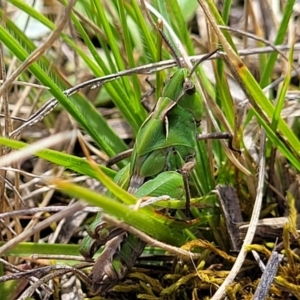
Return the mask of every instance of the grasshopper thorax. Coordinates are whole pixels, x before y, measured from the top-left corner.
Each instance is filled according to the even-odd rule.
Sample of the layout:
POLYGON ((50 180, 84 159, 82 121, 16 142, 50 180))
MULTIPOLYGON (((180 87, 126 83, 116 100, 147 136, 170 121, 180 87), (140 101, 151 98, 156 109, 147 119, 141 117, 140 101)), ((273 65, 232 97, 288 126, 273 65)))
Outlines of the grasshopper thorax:
POLYGON ((168 97, 193 115, 193 117, 198 124, 201 121, 202 117, 202 105, 200 97, 196 90, 194 82, 192 81, 188 70, 183 68, 177 70, 166 80, 164 88, 162 93, 162 97, 168 97))
POLYGON ((163 90, 162 93, 162 97, 167 97, 177 102, 182 96, 185 92, 186 91, 185 84, 187 88, 188 87, 188 91, 190 89, 187 84, 186 85, 186 80, 188 80, 188 70, 186 69, 178 69, 165 81, 165 85, 163 90))

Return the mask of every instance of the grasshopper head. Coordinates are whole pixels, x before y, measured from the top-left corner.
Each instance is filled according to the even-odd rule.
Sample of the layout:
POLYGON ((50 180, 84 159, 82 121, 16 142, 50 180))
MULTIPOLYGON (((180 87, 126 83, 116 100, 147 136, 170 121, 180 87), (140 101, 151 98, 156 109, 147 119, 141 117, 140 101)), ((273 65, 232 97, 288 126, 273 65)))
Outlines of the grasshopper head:
POLYGON ((202 103, 199 95, 196 91, 195 86, 189 75, 189 70, 181 68, 175 71, 173 75, 165 82, 165 86, 162 93, 162 97, 167 97, 178 103, 181 106, 192 114, 196 122, 199 123, 202 118, 202 103))
POLYGON ((165 85, 162 93, 162 97, 167 97, 175 101, 177 101, 177 99, 181 98, 183 93, 184 93, 184 86, 189 73, 187 69, 182 69, 182 68, 177 70, 165 81, 165 85))

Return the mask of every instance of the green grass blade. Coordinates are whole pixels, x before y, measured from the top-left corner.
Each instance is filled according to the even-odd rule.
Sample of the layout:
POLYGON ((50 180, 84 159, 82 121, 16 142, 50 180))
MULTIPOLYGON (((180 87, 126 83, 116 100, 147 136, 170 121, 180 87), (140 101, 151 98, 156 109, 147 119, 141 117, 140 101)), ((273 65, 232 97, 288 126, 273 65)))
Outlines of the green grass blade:
MULTIPOLYGON (((187 27, 187 24, 184 18, 184 16, 177 0, 170 0, 172 1, 168 1, 168 10, 170 15, 170 19, 173 20, 173 26, 176 30, 177 35, 180 39, 187 50, 187 51, 189 55, 193 55, 194 53, 194 47, 192 42, 190 33, 187 27)), ((163 2, 165 1, 160 1, 163 2)))
MULTIPOLYGON (((135 63, 133 55, 134 54, 133 47, 130 36, 130 31, 128 27, 128 25, 125 8, 124 1, 122 0, 118 0, 119 13, 124 34, 124 41, 126 53, 128 59, 128 63, 130 68, 134 68, 135 67, 135 63)), ((141 99, 141 93, 139 81, 136 74, 135 73, 132 77, 133 82, 134 92, 136 96, 135 98, 137 99, 141 99)), ((137 103, 137 106, 139 106, 139 103, 137 103)))
POLYGON ((230 15, 230 10, 232 3, 232 1, 230 0, 225 0, 223 6, 222 14, 222 18, 225 24, 228 24, 229 19, 230 15))
MULTIPOLYGON (((282 18, 279 29, 278 28, 276 39, 275 37, 274 45, 278 45, 282 44, 285 38, 291 16, 293 12, 293 8, 295 3, 295 0, 287 0, 285 6, 284 12, 282 18)), ((274 66, 277 58, 278 52, 274 52, 270 54, 267 64, 262 74, 260 81, 260 86, 263 87, 267 86, 271 78, 271 75, 274 69, 274 66)))
MULTIPOLYGON (((27 257, 33 254, 48 255, 71 255, 73 256, 80 255, 78 251, 78 245, 53 244, 42 244, 26 242, 27 243, 20 243, 15 247, 5 252, 5 255, 8 256, 16 257, 23 256, 27 257)), ((4 242, 0 242, 0 247, 6 243, 4 242)))
POLYGON ((286 94, 288 90, 291 78, 291 74, 293 61, 293 56, 294 52, 292 48, 289 54, 289 59, 285 78, 282 85, 279 90, 277 100, 275 104, 275 108, 273 117, 272 118, 271 127, 275 132, 276 130, 279 122, 282 109, 283 109, 286 97, 286 94))
MULTIPOLYGON (((129 78, 121 78, 123 79, 106 84, 105 87, 110 95, 115 104, 120 110, 124 117, 129 123, 133 129, 134 132, 137 133, 139 127, 142 123, 145 117, 145 113, 142 109, 139 101, 139 97, 132 93, 132 88, 130 87, 129 78)), ((114 70, 110 70, 105 64, 103 60, 98 53, 85 30, 74 15, 73 20, 75 25, 81 36, 91 52, 96 61, 102 70, 99 70, 96 75, 97 77, 114 72, 116 69, 115 67, 114 70)), ((123 66, 118 66, 119 70, 124 70, 126 66, 122 65, 123 66)), ((109 29, 109 24, 105 26, 109 29)), ((98 23, 97 26, 101 26, 98 23)))
POLYGON ((152 37, 151 32, 149 29, 149 25, 145 23, 145 18, 140 9, 137 2, 137 1, 132 0, 134 1, 131 1, 131 7, 132 5, 134 16, 132 13, 132 16, 134 19, 141 33, 141 36, 144 42, 145 56, 151 60, 149 61, 155 62, 156 56, 156 47, 155 42, 152 37))
POLYGON ((112 199, 82 187, 66 182, 55 180, 54 184, 66 194, 84 199, 91 204, 101 207, 105 212, 117 218, 154 237, 171 245, 180 246, 185 243, 185 238, 183 234, 161 222, 156 214, 148 208, 142 208, 136 211, 112 199))
MULTIPOLYGON (((64 153, 49 149, 47 149, 36 152, 35 155, 48 161, 67 168, 76 172, 89 176, 93 178, 98 178, 98 173, 92 168, 90 164, 86 159, 87 158, 82 158, 64 153)), ((2 137, 0 137, 0 144, 15 149, 22 149, 28 146, 26 143, 2 137)), ((115 176, 116 172, 108 168, 101 166, 97 166, 102 169, 105 174, 112 178, 115 176)))

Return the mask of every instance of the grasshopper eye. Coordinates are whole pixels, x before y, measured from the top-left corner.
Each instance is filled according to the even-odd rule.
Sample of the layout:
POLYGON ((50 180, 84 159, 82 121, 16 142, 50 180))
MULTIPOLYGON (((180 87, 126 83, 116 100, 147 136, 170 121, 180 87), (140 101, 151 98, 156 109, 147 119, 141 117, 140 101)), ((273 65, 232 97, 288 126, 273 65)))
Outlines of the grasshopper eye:
POLYGON ((196 89, 195 86, 192 81, 186 78, 183 84, 183 88, 186 94, 189 95, 194 95, 196 93, 196 89))

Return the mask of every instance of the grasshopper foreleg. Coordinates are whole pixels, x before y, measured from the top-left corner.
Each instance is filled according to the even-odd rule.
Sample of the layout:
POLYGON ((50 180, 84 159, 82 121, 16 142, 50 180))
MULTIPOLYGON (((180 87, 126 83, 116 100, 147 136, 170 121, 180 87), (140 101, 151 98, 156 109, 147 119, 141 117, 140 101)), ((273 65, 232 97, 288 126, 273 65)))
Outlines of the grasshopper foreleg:
POLYGON ((133 151, 133 149, 130 149, 126 150, 114 156, 106 161, 105 165, 108 167, 109 167, 119 162, 120 161, 121 161, 126 158, 130 157, 133 151))

